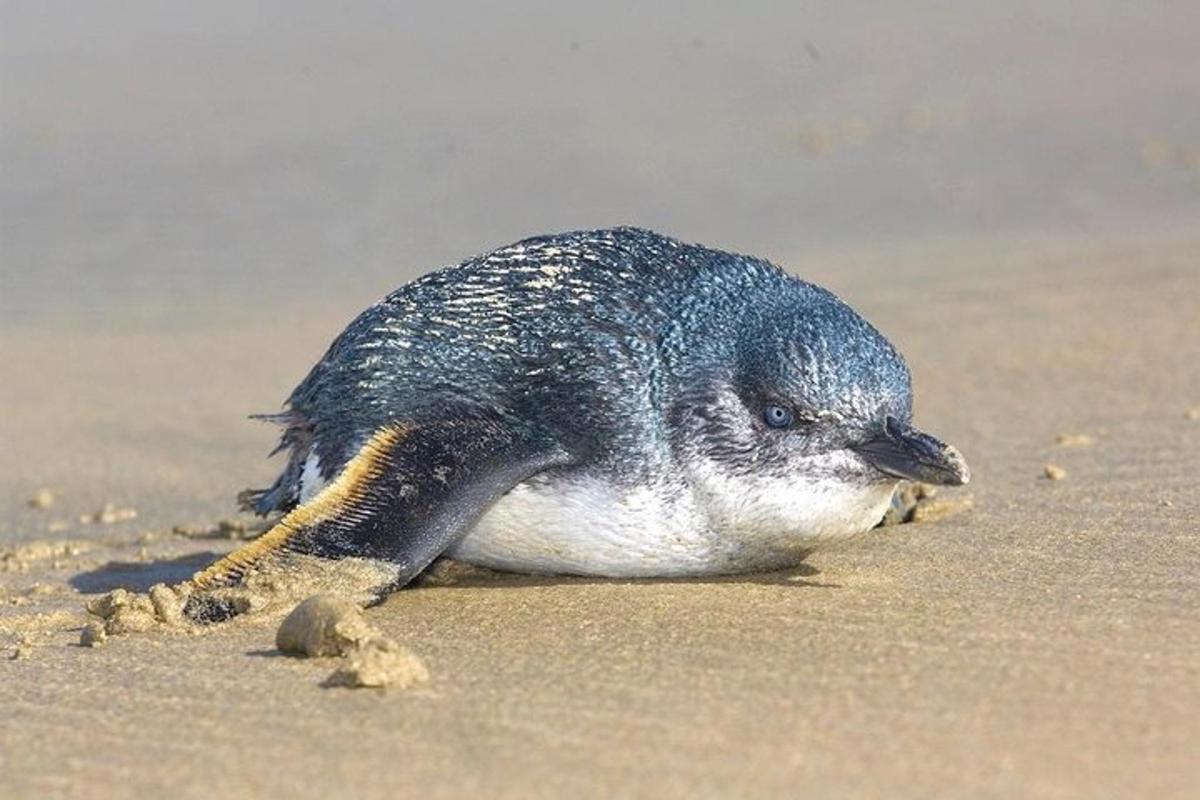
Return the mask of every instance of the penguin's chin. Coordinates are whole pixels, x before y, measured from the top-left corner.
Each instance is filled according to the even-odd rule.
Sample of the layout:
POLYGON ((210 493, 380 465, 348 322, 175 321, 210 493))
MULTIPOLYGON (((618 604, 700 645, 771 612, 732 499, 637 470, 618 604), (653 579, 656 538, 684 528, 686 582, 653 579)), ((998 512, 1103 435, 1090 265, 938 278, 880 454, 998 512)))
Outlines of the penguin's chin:
POLYGON ((737 540, 742 547, 767 551, 779 549, 811 549, 870 530, 880 521, 887 509, 898 481, 884 477, 868 467, 852 451, 841 450, 810 457, 786 472, 758 472, 747 474, 732 471, 711 460, 693 471, 693 477, 714 530, 737 540))

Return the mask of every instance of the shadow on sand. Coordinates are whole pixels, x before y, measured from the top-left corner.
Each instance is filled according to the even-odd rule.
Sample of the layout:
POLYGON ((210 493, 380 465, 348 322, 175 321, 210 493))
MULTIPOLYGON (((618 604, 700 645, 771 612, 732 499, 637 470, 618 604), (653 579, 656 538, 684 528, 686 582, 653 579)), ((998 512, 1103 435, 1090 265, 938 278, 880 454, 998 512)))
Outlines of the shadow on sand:
POLYGON ((841 584, 807 580, 821 574, 819 569, 806 563, 772 572, 682 577, 613 578, 585 576, 508 573, 454 563, 447 567, 435 567, 431 574, 423 575, 404 589, 437 588, 512 588, 566 585, 593 585, 604 584, 649 585, 672 584, 695 585, 728 584, 749 584, 840 589, 841 584))
POLYGON ((171 558, 137 562, 121 561, 110 561, 98 567, 72 576, 67 582, 79 592, 87 594, 108 592, 118 588, 144 593, 157 583, 176 584, 191 578, 194 573, 218 558, 221 554, 207 551, 171 558))
MULTIPOLYGON (((809 580, 821 571, 806 563, 775 572, 689 577, 629 578, 608 578, 584 576, 507 573, 454 563, 447 567, 437 568, 415 580, 406 590, 440 588, 494 588, 498 589, 562 585, 626 584, 631 585, 675 584, 696 585, 748 583, 762 585, 793 586, 816 588, 841 588, 840 584, 809 580)), ((67 583, 80 592, 87 594, 108 592, 118 588, 144 593, 157 583, 176 584, 191 578, 194 573, 221 557, 220 553, 205 551, 177 557, 146 561, 112 561, 71 577, 67 583)))

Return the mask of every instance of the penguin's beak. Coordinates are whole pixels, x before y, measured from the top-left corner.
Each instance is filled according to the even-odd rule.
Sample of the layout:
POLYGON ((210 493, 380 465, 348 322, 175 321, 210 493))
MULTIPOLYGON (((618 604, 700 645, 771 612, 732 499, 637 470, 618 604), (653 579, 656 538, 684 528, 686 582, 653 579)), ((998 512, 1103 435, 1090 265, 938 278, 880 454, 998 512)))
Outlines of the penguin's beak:
POLYGON ((886 475, 898 478, 943 485, 962 485, 968 483, 970 476, 969 469, 962 455, 952 446, 944 443, 934 437, 911 428, 890 416, 885 419, 882 430, 872 438, 854 448, 867 462, 886 475))

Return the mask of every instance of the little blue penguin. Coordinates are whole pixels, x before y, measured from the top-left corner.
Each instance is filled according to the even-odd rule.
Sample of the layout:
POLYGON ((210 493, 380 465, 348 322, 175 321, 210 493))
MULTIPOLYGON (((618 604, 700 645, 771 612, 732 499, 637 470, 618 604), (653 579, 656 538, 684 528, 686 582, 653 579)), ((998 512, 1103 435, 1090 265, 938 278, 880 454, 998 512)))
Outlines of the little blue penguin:
POLYGON ((795 565, 819 544, 866 531, 880 522, 900 479, 955 486, 968 482, 968 467, 956 449, 912 427, 911 375, 902 357, 882 334, 829 291, 794 277, 765 260, 689 244, 643 229, 624 227, 533 237, 426 275, 394 291, 351 322, 272 419, 284 426, 279 450, 288 450, 288 464, 270 489, 242 493, 243 504, 263 515, 282 514, 268 532, 194 576, 197 590, 234 585, 292 554, 371 566, 366 594, 377 599, 412 580, 440 556, 507 571, 623 577, 688 576, 767 570, 795 565))

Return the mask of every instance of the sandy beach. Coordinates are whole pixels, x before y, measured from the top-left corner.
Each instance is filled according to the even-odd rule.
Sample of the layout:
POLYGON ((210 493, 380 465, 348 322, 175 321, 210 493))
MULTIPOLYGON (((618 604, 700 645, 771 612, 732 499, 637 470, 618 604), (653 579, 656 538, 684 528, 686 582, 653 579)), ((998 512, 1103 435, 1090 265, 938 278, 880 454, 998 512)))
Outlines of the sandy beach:
POLYGON ((186 17, 138 9, 110 17, 7 5, 3 12, 3 252, 0 262, 0 792, 3 797, 464 797, 1193 797, 1200 775, 1200 265, 1200 135, 1196 12, 1166 6, 1133 18, 1117 4, 1050 4, 942 18, 931 9, 858 18, 846 11, 719 10, 560 10, 535 4, 453 20, 434 10, 362 9, 331 22, 314 8, 240 15, 220 4, 186 17), (972 484, 939 496, 971 502, 949 517, 876 530, 787 572, 701 580, 624 581, 473 573, 399 592, 365 616, 426 663, 430 681, 408 690, 327 687, 330 660, 286 658, 274 646, 278 618, 249 618, 202 631, 156 630, 80 647, 86 603, 108 591, 182 580, 239 542, 236 491, 271 479, 274 431, 245 417, 274 409, 347 321, 365 305, 421 272, 534 232, 623 222, 647 225, 681 238, 763 255, 836 292, 888 335, 913 368, 917 423, 959 446, 972 465, 972 484))

